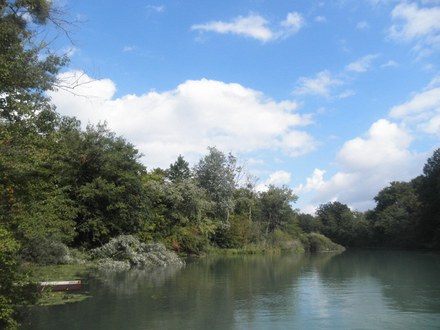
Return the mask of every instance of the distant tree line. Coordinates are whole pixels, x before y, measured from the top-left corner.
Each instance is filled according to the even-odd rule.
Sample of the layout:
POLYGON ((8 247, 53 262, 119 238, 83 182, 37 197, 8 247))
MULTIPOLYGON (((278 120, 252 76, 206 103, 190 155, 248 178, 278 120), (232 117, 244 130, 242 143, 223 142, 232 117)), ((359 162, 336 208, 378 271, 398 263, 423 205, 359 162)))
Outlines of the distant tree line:
POLYGON ((339 202, 333 202, 321 205, 314 216, 303 214, 298 214, 298 223, 305 232, 320 232, 336 242, 345 246, 360 247, 388 247, 397 248, 440 249, 440 149, 436 149, 427 161, 423 169, 423 174, 407 182, 392 182, 380 191, 374 199, 377 207, 364 213, 353 211, 346 205, 339 202))

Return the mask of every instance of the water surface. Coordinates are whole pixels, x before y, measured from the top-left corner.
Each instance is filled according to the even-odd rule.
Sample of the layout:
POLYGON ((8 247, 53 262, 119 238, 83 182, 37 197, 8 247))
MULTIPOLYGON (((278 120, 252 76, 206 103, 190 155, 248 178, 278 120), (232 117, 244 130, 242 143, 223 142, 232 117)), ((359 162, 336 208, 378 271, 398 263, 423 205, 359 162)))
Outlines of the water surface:
POLYGON ((76 329, 124 329, 128 330, 145 329, 201 329, 205 330, 228 329, 440 329, 440 255, 425 252, 385 251, 348 251, 338 255, 324 254, 308 256, 289 255, 275 256, 250 256, 207 258, 188 263, 184 268, 174 268, 160 269, 154 272, 134 271, 120 273, 99 274, 89 280, 89 288, 93 298, 80 303, 34 309, 23 329, 65 330, 76 329))

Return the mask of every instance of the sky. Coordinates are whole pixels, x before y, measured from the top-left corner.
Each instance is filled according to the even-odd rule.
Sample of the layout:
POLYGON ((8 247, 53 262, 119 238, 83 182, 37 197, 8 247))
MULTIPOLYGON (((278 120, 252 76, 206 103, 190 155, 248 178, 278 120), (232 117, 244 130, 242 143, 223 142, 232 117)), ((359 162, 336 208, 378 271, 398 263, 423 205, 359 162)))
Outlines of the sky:
POLYGON ((109 128, 129 141, 143 154, 141 161, 150 170, 157 167, 166 168, 181 155, 193 165, 206 154, 208 145, 235 155, 250 174, 258 177, 257 188, 264 191, 271 184, 290 187, 299 198, 294 207, 311 214, 320 204, 335 201, 347 204, 354 210, 363 211, 375 207, 374 196, 392 181, 407 181, 421 174, 425 162, 440 145, 440 0, 335 0, 331 1, 259 0, 210 1, 206 0, 133 0, 123 3, 119 1, 57 0, 56 5, 64 10, 72 24, 67 26, 68 37, 58 29, 50 44, 57 53, 69 56, 70 62, 60 75, 60 89, 49 93, 60 114, 78 117, 83 125, 107 122, 109 128))

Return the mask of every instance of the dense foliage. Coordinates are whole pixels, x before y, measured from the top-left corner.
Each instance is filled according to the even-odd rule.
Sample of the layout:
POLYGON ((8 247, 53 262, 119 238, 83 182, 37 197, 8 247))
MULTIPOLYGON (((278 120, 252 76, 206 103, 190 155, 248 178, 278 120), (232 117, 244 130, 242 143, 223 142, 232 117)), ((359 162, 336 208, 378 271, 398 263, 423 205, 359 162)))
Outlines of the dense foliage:
POLYGON ((382 247, 407 248, 440 249, 440 149, 436 149, 423 168, 423 175, 415 178, 409 182, 392 182, 380 191, 374 199, 377 206, 372 210, 362 213, 351 211, 347 205, 336 202, 324 204, 319 207, 315 216, 300 214, 298 220, 300 227, 306 232, 316 231, 322 233, 334 241, 345 246, 382 247))

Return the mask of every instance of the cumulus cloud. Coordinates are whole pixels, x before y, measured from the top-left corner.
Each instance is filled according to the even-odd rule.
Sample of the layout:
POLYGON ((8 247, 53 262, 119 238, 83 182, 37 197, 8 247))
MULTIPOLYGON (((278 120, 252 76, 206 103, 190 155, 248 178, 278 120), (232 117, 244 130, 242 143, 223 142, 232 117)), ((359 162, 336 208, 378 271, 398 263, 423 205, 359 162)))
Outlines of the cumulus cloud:
POLYGON ((391 109, 390 114, 391 117, 403 120, 407 125, 415 125, 417 130, 419 129, 426 133, 438 135, 440 136, 440 87, 436 87, 439 85, 440 81, 439 77, 435 77, 424 91, 415 94, 412 99, 402 104, 396 106, 391 109))
POLYGON ((371 69, 372 62, 380 55, 377 54, 371 54, 363 57, 351 63, 346 66, 346 70, 349 71, 353 72, 362 73, 367 71, 371 69))
POLYGON ((337 156, 337 164, 342 168, 327 180, 324 177, 325 171, 315 169, 305 185, 300 185, 296 189, 303 192, 314 191, 316 196, 312 199, 316 206, 323 203, 337 200, 350 205, 353 209, 364 210, 374 207, 373 197, 392 181, 408 180, 416 176, 420 171, 424 158, 411 152, 409 148, 413 138, 406 130, 395 123, 385 119, 380 119, 372 125, 363 137, 357 137, 344 143, 337 156))
POLYGON ((334 78, 328 70, 320 71, 316 76, 311 78, 307 77, 303 77, 299 78, 297 83, 298 87, 294 90, 294 94, 301 95, 318 95, 328 97, 330 96, 331 89, 336 86, 343 84, 341 80, 334 78))
POLYGON ((435 49, 440 48, 440 6, 419 8, 418 3, 408 3, 404 2, 397 5, 393 10, 391 14, 393 20, 393 24, 389 31, 389 35, 392 39, 405 42, 416 42, 415 50, 422 56, 429 54, 435 49))
POLYGON ((281 36, 288 36, 292 34, 296 33, 302 28, 304 24, 304 20, 303 18, 299 13, 295 12, 290 12, 292 13, 288 13, 286 19, 280 23, 283 29, 278 33, 281 36))
POLYGON ((265 42, 287 37, 299 31, 304 26, 304 19, 298 12, 292 12, 287 14, 286 19, 280 22, 280 28, 276 29, 271 28, 268 21, 262 16, 255 14, 251 14, 247 16, 240 16, 228 22, 220 21, 213 21, 206 23, 193 25, 190 29, 195 30, 213 32, 224 34, 235 34, 253 38, 265 42))
POLYGON ((267 179, 256 187, 257 191, 267 191, 267 190, 270 185, 279 186, 286 185, 290 183, 291 179, 291 173, 281 170, 271 173, 267 179))
POLYGON ((72 90, 61 89, 50 93, 53 102, 57 107, 59 112, 64 115, 75 116, 85 124, 107 121, 110 128, 137 146, 145 156, 145 163, 149 166, 167 167, 180 153, 193 162, 206 153, 206 146, 216 146, 222 150, 243 154, 257 150, 276 149, 292 156, 302 154, 311 150, 315 144, 314 139, 300 128, 311 123, 310 116, 298 114, 298 105, 291 101, 277 102, 252 89, 236 84, 204 79, 186 81, 172 90, 163 92, 151 91, 142 95, 125 95, 115 99, 116 85, 109 79, 94 80, 81 72, 69 72, 60 76, 65 85, 73 84, 78 86, 72 90))
POLYGON ((325 170, 321 170, 317 168, 315 168, 312 174, 312 176, 306 179, 306 184, 301 184, 293 189, 294 192, 298 194, 300 193, 313 191, 314 190, 319 190, 325 183, 324 179, 324 175, 326 172, 325 170))

